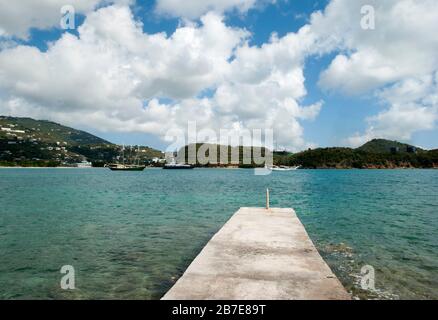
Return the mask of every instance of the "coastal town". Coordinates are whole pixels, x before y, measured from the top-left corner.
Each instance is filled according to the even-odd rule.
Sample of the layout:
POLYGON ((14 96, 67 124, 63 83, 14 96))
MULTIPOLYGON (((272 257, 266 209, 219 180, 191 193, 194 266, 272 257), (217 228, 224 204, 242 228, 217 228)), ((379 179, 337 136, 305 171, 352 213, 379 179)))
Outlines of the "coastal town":
MULTIPOLYGON (((253 155, 258 154, 264 154, 272 151, 265 149, 259 150, 255 147, 210 145, 200 144, 190 147, 186 146, 177 151, 171 153, 170 158, 162 151, 146 146, 127 146, 114 144, 84 131, 78 130, 49 121, 24 118, 4 117, 0 118, 0 166, 73 167, 103 167, 111 163, 129 162, 134 160, 143 166, 156 167, 164 167, 167 162, 177 160, 181 163, 189 163, 197 167, 236 168, 248 168, 263 167, 265 163, 254 163, 253 159, 248 163, 243 162, 243 156, 248 152, 253 155), (200 153, 217 149, 218 155, 225 146, 228 161, 223 162, 216 160, 199 162, 200 153), (191 163, 187 155, 192 147, 196 154, 196 161, 191 163), (237 162, 231 161, 233 153, 238 155, 237 162)), ((273 164, 277 166, 296 167, 311 169, 379 169, 410 168, 438 168, 438 150, 427 150, 408 144, 382 139, 374 139, 357 148, 335 147, 309 149, 296 153, 289 152, 285 150, 273 151, 273 164)))
MULTIPOLYGON (((32 119, 26 118, 0 117, 0 164, 21 164, 25 166, 58 166, 73 167, 77 166, 81 167, 94 165, 95 166, 102 166, 106 163, 120 161, 120 151, 123 146, 119 146, 85 132, 63 126, 47 121, 37 121, 32 119)), ((143 162, 159 163, 163 161, 164 155, 160 151, 147 147, 140 146, 135 148, 129 147, 124 147, 130 152, 137 153, 143 162)))

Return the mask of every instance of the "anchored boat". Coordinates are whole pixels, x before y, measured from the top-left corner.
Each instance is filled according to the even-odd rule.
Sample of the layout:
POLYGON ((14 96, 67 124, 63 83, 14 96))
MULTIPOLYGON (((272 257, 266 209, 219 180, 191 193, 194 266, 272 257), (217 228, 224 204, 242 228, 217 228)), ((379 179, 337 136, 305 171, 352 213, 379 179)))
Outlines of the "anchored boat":
MULTIPOLYGON (((122 163, 112 164, 107 165, 108 168, 113 171, 142 171, 146 168, 144 165, 140 165, 139 163, 139 159, 137 155, 139 151, 139 149, 137 149, 136 157, 135 158, 132 164, 125 164, 125 157, 124 150, 125 152, 125 148, 123 145, 122 152, 122 163)), ((131 150, 132 152, 132 147, 131 150)))
POLYGON ((138 165, 134 165, 116 164, 111 164, 107 166, 110 170, 115 171, 143 171, 145 168, 145 166, 138 165))
POLYGON ((273 171, 292 171, 297 170, 302 166, 295 166, 291 167, 285 166, 270 166, 272 167, 265 166, 265 170, 266 169, 273 171))
POLYGON ((172 163, 164 165, 163 169, 193 169, 194 167, 193 165, 187 164, 183 164, 172 163))
POLYGON ((163 169, 193 169, 194 167, 193 165, 182 163, 178 163, 175 156, 174 156, 171 162, 167 164, 164 165, 163 169))

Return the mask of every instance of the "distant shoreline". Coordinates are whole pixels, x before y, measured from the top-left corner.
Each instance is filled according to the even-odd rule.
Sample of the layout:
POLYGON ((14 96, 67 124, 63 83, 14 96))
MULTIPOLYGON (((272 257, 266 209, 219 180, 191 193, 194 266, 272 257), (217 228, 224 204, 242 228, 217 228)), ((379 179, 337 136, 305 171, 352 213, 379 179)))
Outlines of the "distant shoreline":
POLYGON ((8 168, 12 169, 16 168, 21 169, 91 169, 102 168, 100 167, 83 168, 73 167, 64 167, 60 166, 56 167, 38 167, 32 166, 26 167, 28 166, 0 166, 0 169, 4 169, 8 168))
MULTIPOLYGON (((301 168, 297 170, 356 170, 360 171, 369 170, 434 170, 438 169, 437 167, 426 168, 418 167, 397 167, 393 168, 301 168)), ((0 169, 76 169, 80 170, 95 169, 108 169, 104 167, 92 167, 88 168, 70 167, 56 166, 58 167, 38 167, 16 166, 0 166, 0 169)), ((195 167, 195 169, 209 169, 232 170, 237 170, 239 169, 246 170, 257 169, 255 168, 251 168, 221 167, 195 167)), ((146 167, 146 170, 151 169, 162 169, 162 167, 146 167)))

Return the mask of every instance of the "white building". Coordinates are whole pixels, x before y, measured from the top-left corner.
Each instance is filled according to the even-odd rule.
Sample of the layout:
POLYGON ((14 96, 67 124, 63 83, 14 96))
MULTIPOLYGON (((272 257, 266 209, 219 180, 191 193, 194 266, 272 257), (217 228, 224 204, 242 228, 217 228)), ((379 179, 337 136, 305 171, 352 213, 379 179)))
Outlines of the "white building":
POLYGON ((85 161, 79 162, 81 163, 76 163, 76 167, 81 168, 92 168, 92 163, 84 160, 85 161))
POLYGON ((25 133, 25 131, 23 130, 13 130, 10 128, 1 127, 0 130, 5 132, 18 133, 25 133))

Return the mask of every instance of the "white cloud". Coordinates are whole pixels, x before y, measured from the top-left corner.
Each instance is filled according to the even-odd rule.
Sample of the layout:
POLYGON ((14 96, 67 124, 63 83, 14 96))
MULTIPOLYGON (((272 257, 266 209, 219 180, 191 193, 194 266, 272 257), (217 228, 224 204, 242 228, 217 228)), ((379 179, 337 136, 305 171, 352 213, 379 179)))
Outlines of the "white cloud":
POLYGON ((422 77, 421 79, 407 79, 399 82, 391 87, 381 90, 378 94, 382 101, 389 105, 389 108, 367 119, 369 126, 365 133, 357 133, 353 136, 347 139, 348 144, 354 146, 358 146, 372 139, 384 137, 389 139, 396 140, 409 141, 415 132, 423 130, 430 130, 434 128, 438 119, 438 71, 435 75, 422 77))
POLYGON ((433 31, 438 27, 438 2, 429 0, 390 0, 386 1, 370 0, 349 1, 343 0, 333 0, 323 14, 319 13, 312 16, 312 31, 319 35, 320 50, 331 50, 339 48, 345 52, 338 55, 321 77, 321 86, 326 89, 340 89, 346 93, 353 94, 366 92, 371 89, 409 77, 423 75, 435 71, 438 64, 438 40, 433 31), (366 4, 375 6, 376 18, 376 30, 362 30, 360 23, 361 17, 360 8, 366 4))
POLYGON ((260 47, 241 46, 236 51, 236 57, 231 63, 231 70, 230 75, 225 82, 218 86, 216 93, 211 101, 217 105, 217 112, 229 123, 236 123, 241 119, 245 119, 245 125, 249 128, 273 128, 277 134, 276 141, 279 145, 286 146, 296 150, 309 146, 303 137, 303 129, 298 120, 313 120, 319 113, 322 101, 310 106, 301 106, 299 102, 307 93, 304 84, 305 79, 303 73, 304 58, 312 43, 307 36, 307 30, 303 29, 297 34, 289 34, 280 39, 273 37, 270 42, 260 47))
POLYGON ((157 0, 156 7, 156 11, 161 14, 165 14, 177 17, 181 17, 189 19, 193 19, 198 18, 207 13, 212 11, 220 14, 234 10, 236 10, 241 13, 244 13, 258 5, 262 5, 266 3, 274 3, 276 0, 223 0, 219 1, 215 0, 187 0, 183 1, 179 0, 157 0))
POLYGON ((10 37, 14 36, 20 38, 27 39, 31 28, 42 29, 47 29, 55 26, 59 28, 61 16, 61 8, 65 5, 72 5, 77 13, 86 14, 92 11, 98 5, 103 5, 112 3, 125 4, 131 3, 131 0, 71 0, 67 1, 63 0, 21 0, 17 1, 5 0, 0 0, 0 36, 6 37, 10 37))
POLYGON ((79 37, 66 33, 57 41, 53 42, 45 53, 31 46, 19 46, 2 50, 0 56, 0 113, 50 119, 74 126, 81 125, 102 130, 154 133, 163 139, 169 129, 187 129, 187 121, 196 121, 199 129, 209 128, 217 131, 221 128, 233 129, 272 128, 277 129, 278 143, 296 150, 310 145, 304 140, 301 121, 315 119, 322 105, 322 101, 307 107, 300 106, 300 101, 306 94, 303 72, 304 56, 311 46, 306 29, 296 34, 290 34, 280 39, 273 37, 271 41, 261 47, 250 47, 246 41, 249 35, 245 30, 226 26, 219 15, 210 13, 203 16, 199 25, 192 23, 178 27, 172 35, 143 33, 141 23, 135 21, 129 8, 125 6, 109 6, 88 14, 85 23, 78 29, 79 37), (213 94, 199 97, 207 90, 213 94))
POLYGON ((127 7, 111 6, 89 14, 87 20, 79 29, 79 37, 66 33, 57 41, 50 46, 47 52, 42 52, 33 47, 21 46, 1 52, 0 57, 1 72, 0 83, 9 93, 38 103, 57 110, 69 108, 80 109, 89 109, 102 108, 111 109, 120 107, 120 103, 126 102, 127 98, 136 102, 140 99, 151 99, 157 96, 172 98, 190 97, 204 88, 212 85, 221 79, 227 70, 227 60, 233 49, 246 36, 245 32, 226 27, 219 16, 211 15, 204 16, 202 28, 193 26, 180 28, 169 38, 164 34, 147 35, 142 32, 141 25, 134 21, 130 11, 127 7), (220 41, 213 41, 218 33, 222 34, 220 41))
POLYGON ((322 54, 332 51, 339 51, 339 53, 320 77, 319 84, 325 90, 341 92, 348 95, 375 94, 387 109, 368 119, 369 127, 364 134, 358 133, 347 141, 355 146, 371 138, 378 137, 409 140, 416 131, 434 129, 437 116, 436 104, 427 99, 430 90, 437 87, 424 79, 432 79, 438 68, 438 39, 435 34, 438 24, 438 2, 431 0, 389 0, 385 1, 371 0, 348 1, 344 0, 333 0, 324 11, 312 14, 310 30, 316 38, 315 51, 322 54), (371 5, 375 8, 376 22, 375 30, 362 30, 360 22, 362 17, 360 9, 364 5, 371 5))
MULTIPOLYGON (((185 129, 189 120, 197 120, 199 128, 229 128, 233 129, 272 128, 276 130, 277 142, 294 150, 302 149, 310 145, 304 136, 302 122, 316 118, 324 102, 303 106, 302 101, 307 94, 303 69, 309 55, 337 52, 337 56, 320 76, 320 85, 327 90, 336 90, 351 95, 368 93, 378 97, 385 109, 376 115, 368 118, 368 129, 350 138, 347 143, 355 145, 375 137, 409 139, 416 131, 434 129, 437 119, 437 101, 438 41, 433 32, 438 24, 438 2, 429 0, 365 1, 332 0, 324 12, 313 13, 310 23, 295 33, 290 33, 280 38, 273 35, 271 40, 261 46, 248 45, 249 33, 243 29, 226 26, 220 12, 237 9, 244 12, 256 5, 256 1, 231 1, 225 2, 194 1, 188 2, 159 1, 157 10, 184 17, 195 17, 210 9, 214 11, 202 16, 199 23, 182 23, 170 37, 163 33, 153 34, 143 33, 141 22, 135 21, 128 6, 115 5, 88 12, 85 22, 78 30, 78 37, 67 33, 51 44, 46 52, 27 46, 3 46, 0 53, 0 113, 53 119, 73 126, 80 124, 102 130, 155 133, 163 139, 169 129, 185 129), (376 30, 365 31, 360 28, 360 8, 362 4, 375 5, 377 15, 376 30), (161 9, 166 2, 169 9, 161 9)), ((7 33, 20 34, 39 23, 27 23, 6 29, 7 33)), ((9 23, 0 23, 0 29, 9 23)))

